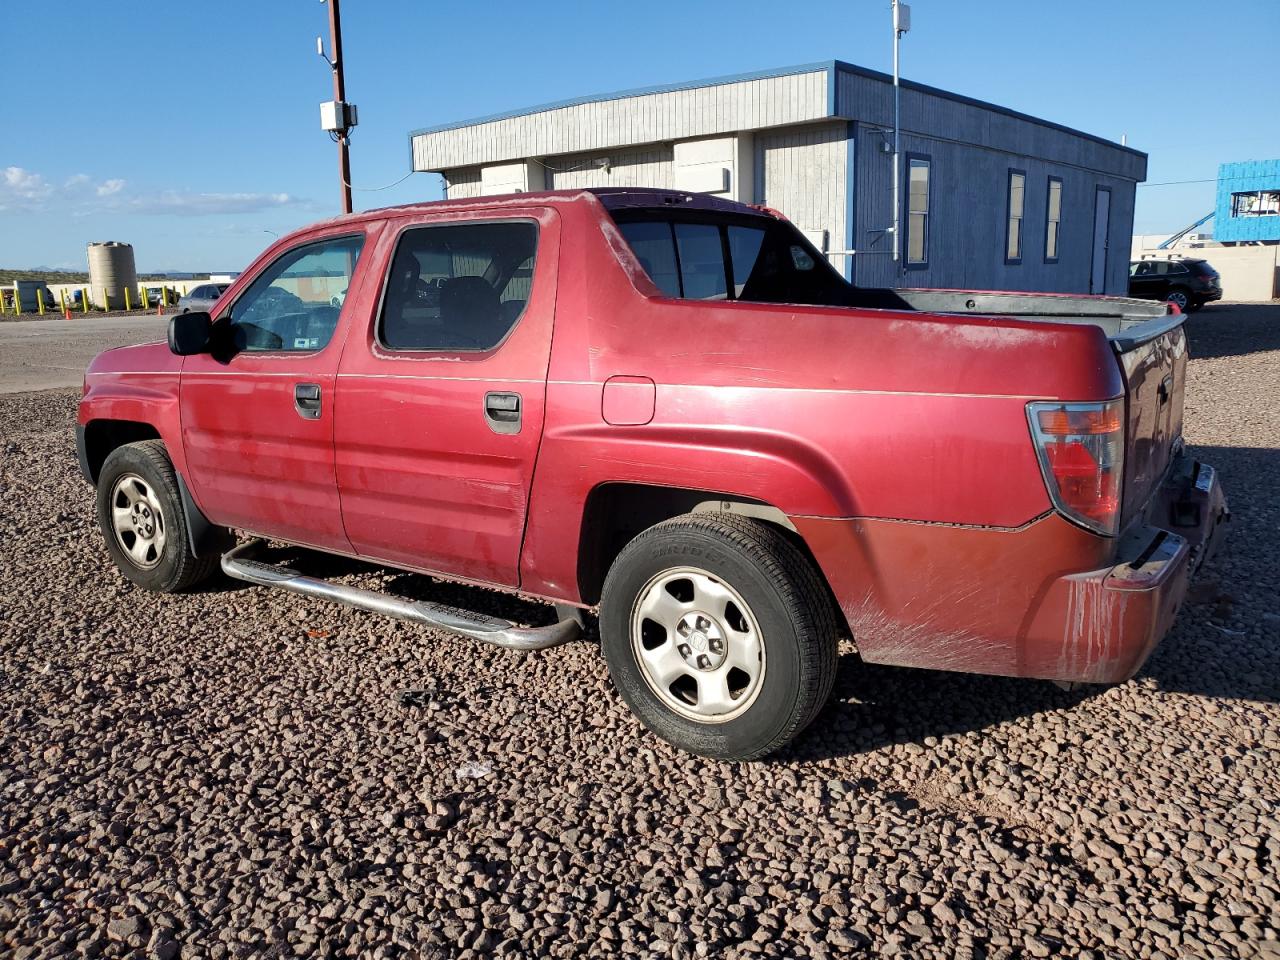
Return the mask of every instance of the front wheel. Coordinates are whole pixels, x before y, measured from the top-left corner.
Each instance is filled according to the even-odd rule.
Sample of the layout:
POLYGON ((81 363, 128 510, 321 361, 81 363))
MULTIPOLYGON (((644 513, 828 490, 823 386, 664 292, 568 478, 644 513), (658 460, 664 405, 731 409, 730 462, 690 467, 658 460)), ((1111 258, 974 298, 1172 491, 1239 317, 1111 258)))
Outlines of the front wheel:
POLYGON ((612 679, 628 706, 651 731, 684 750, 721 759, 746 760, 772 752, 793 739, 817 715, 829 696, 836 672, 837 636, 833 607, 811 561, 780 531, 761 521, 734 516, 691 515, 668 520, 640 534, 623 549, 609 572, 603 591, 600 622, 602 645, 612 679))
POLYGON ((100 472, 97 487, 97 513, 108 551, 122 574, 137 585, 156 592, 174 592, 183 590, 207 578, 218 562, 217 557, 193 557, 183 516, 180 492, 172 465, 161 441, 150 440, 120 446, 108 456, 100 472))

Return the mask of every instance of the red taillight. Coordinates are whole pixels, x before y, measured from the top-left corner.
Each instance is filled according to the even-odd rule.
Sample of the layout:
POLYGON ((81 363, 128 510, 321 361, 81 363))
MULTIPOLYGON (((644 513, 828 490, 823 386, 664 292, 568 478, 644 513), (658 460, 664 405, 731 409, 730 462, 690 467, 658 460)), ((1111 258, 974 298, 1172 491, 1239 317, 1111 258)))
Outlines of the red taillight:
POLYGON ((1119 399, 1100 403, 1031 403, 1028 407, 1029 419, 1047 489, 1055 505, 1064 515, 1093 530, 1108 535, 1116 534, 1120 518, 1123 472, 1124 436, 1124 400, 1119 399))

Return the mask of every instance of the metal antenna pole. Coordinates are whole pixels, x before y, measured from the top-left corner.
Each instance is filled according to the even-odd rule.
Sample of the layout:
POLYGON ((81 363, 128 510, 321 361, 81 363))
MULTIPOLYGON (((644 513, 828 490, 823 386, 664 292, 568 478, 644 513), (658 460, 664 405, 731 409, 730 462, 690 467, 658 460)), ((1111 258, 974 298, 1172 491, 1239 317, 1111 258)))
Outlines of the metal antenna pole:
MULTIPOLYGON (((327 0, 329 8, 329 18, 331 38, 332 66, 334 85, 334 100, 342 104, 345 100, 344 65, 342 47, 339 0, 327 0)), ((350 185, 350 165, 347 129, 338 132, 339 169, 344 213, 352 213, 352 193, 350 185)))
POLYGON ((892 0, 893 38, 893 121, 894 128, 893 155, 892 194, 893 211, 892 228, 893 235, 892 258, 896 263, 900 256, 900 218, 901 214, 900 191, 900 120, 899 45, 901 34, 899 23, 899 0, 892 0))

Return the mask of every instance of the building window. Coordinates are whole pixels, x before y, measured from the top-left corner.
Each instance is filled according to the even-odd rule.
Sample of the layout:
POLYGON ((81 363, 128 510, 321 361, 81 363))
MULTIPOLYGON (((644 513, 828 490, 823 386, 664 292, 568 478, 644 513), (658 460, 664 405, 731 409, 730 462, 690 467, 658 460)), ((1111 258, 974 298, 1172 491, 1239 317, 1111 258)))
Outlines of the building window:
POLYGON ((1232 194, 1231 213, 1232 218, 1239 217, 1277 216, 1280 212, 1280 190, 1260 190, 1258 191, 1238 192, 1232 194))
POLYGON ((907 268, 922 269, 928 266, 929 232, 930 173, 931 160, 927 156, 907 154, 907 184, 906 205, 905 264, 907 268))
POLYGON ((1047 198, 1045 252, 1045 263, 1054 263, 1058 262, 1058 253, 1061 212, 1062 180, 1058 177, 1049 176, 1047 183, 1047 198))
POLYGON ((1023 243, 1022 230, 1025 201, 1025 186, 1026 176, 1025 171, 1010 169, 1008 180, 1007 224, 1006 239, 1006 250, 1005 263, 1010 264, 1020 264, 1022 260, 1022 251, 1023 243))

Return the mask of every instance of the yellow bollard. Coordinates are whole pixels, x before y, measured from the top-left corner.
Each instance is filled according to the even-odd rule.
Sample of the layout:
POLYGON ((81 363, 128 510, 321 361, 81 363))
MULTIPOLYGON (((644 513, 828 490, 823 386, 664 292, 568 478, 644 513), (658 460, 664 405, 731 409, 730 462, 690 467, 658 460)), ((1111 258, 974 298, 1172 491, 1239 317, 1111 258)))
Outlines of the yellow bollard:
POLYGON ((126 311, 131 311, 130 294, 130 289, 126 286, 124 289, 124 302, 126 311))
POLYGON ((66 289, 65 288, 60 288, 59 295, 59 300, 61 309, 64 314, 67 312, 66 289))
POLYGON ((106 288, 103 286, 103 294, 104 312, 110 312, 110 301, 109 294, 106 288))
POLYGON ((89 299, 87 287, 81 288, 82 298, 82 313, 88 314, 88 305, 89 299))
POLYGON ((43 317, 44 314, 43 288, 41 287, 37 287, 37 296, 38 314, 43 317))
POLYGON ((167 285, 161 285, 161 297, 162 303, 164 307, 169 307, 168 296, 168 289, 167 285))

